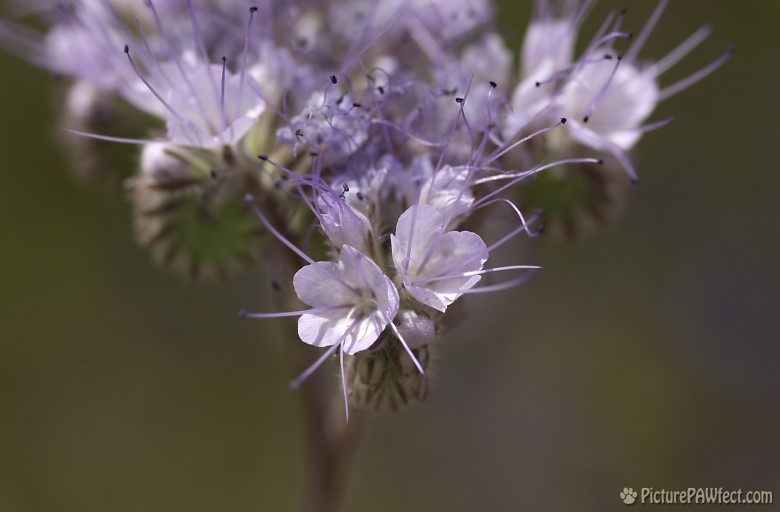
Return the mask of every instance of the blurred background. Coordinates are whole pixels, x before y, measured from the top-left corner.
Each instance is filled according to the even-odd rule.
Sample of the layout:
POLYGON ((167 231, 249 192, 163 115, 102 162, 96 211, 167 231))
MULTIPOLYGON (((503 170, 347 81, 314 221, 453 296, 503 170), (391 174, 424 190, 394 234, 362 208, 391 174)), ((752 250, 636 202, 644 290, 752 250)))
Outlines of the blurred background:
MULTIPOLYGON (((642 182, 632 190, 627 212, 612 229, 571 246, 545 240, 527 254, 528 263, 541 263, 546 269, 523 287, 505 293, 466 298, 467 319, 442 343, 428 402, 396 414, 382 414, 371 419, 356 463, 346 506, 347 511, 621 510, 618 493, 624 486, 675 489, 700 486, 773 491, 780 502, 780 239, 777 228, 780 179, 778 157, 780 2, 762 1, 739 7, 731 0, 672 2, 642 55, 660 58, 704 23, 715 29, 706 43, 663 78, 667 84, 707 64, 733 42, 740 47, 735 57, 712 77, 662 104, 652 119, 677 114, 677 122, 642 139, 635 156, 642 182)), ((229 287, 183 285, 175 274, 159 272, 132 239, 130 207, 122 197, 73 180, 56 140, 52 77, 0 53, 0 234, 0 512, 232 511, 297 510, 305 474, 302 417, 288 382, 284 345, 277 322, 238 320, 240 308, 267 309, 268 279, 260 271, 229 287)), ((590 35, 609 9, 629 5, 626 27, 638 30, 655 5, 650 1, 600 1, 581 34, 590 35)), ((504 35, 519 49, 532 2, 503 1, 500 19, 504 35)))

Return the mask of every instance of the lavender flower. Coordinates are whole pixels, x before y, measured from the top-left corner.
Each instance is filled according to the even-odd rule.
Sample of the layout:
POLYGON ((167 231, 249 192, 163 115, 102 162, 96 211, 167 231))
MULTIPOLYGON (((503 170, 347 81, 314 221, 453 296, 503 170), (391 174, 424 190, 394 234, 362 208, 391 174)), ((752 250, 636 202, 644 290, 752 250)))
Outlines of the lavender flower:
POLYGON ((638 62, 637 57, 653 31, 669 1, 660 0, 655 10, 637 37, 622 28, 626 11, 610 15, 578 60, 573 58, 573 49, 579 23, 587 7, 587 2, 580 7, 575 3, 567 3, 557 17, 549 0, 538 0, 536 17, 528 28, 522 52, 525 79, 520 82, 513 96, 516 119, 510 119, 510 127, 517 127, 540 119, 565 117, 570 120, 568 126, 572 141, 609 154, 619 162, 634 180, 639 179, 627 153, 643 134, 666 125, 671 119, 643 125, 661 101, 687 88, 704 78, 726 62, 733 52, 731 48, 705 68, 663 89, 658 85, 658 78, 702 42, 710 32, 707 28, 700 29, 662 60, 656 63, 638 62), (633 43, 626 52, 615 49, 616 43, 633 39, 633 43))

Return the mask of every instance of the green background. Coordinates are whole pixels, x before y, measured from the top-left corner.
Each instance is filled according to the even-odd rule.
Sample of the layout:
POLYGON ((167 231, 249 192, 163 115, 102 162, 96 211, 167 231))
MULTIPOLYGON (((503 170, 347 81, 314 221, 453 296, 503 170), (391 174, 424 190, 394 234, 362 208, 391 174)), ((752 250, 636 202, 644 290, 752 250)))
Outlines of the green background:
MULTIPOLYGON (((676 123, 643 139, 635 155, 641 177, 625 214, 613 229, 574 245, 543 242, 519 258, 546 267, 535 279, 514 291, 466 298, 467 319, 442 344, 427 404, 370 420, 345 507, 348 511, 622 510, 617 494, 624 486, 675 489, 696 486, 773 490, 780 501, 780 238, 777 225, 780 196, 778 66, 780 3, 772 1, 693 0, 672 3, 642 55, 660 57, 706 22, 715 32, 695 53, 663 77, 666 84, 708 63, 734 41, 740 49, 730 63, 704 82, 662 104, 652 119, 677 114, 676 123)), ((297 509, 305 473, 300 410, 288 383, 284 345, 295 341, 277 339, 278 322, 238 320, 239 309, 267 310, 268 280, 260 271, 229 287, 183 285, 175 275, 157 271, 132 239, 128 203, 119 195, 76 182, 67 171, 57 138, 51 77, 3 53, 0 66, 0 512, 281 511, 297 509)), ((650 1, 600 2, 581 34, 591 34, 609 8, 630 5, 627 27, 639 28, 654 5, 650 1)), ((531 2, 506 2, 500 16, 503 33, 519 47, 531 2)))

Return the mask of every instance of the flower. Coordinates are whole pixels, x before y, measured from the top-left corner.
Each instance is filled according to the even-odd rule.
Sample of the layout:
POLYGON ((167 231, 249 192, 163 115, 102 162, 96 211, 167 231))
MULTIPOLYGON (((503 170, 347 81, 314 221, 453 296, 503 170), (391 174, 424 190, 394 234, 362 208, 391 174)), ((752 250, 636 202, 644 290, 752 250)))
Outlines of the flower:
POLYGON ((488 258, 487 247, 478 234, 470 232, 444 231, 444 216, 432 206, 421 204, 410 208, 399 217, 395 235, 391 235, 393 261, 397 270, 403 281, 404 288, 418 301, 442 312, 460 296, 475 285, 481 279, 479 272, 488 258))
POLYGON ((319 217, 320 225, 334 248, 340 250, 344 245, 349 245, 364 253, 371 253, 372 229, 369 219, 361 212, 347 203, 343 196, 328 197, 324 193, 319 200, 320 206, 323 211, 319 217))
POLYGON ((321 347, 340 344, 344 353, 351 355, 370 348, 398 312, 399 295, 392 282, 369 257, 349 245, 342 245, 337 262, 317 262, 306 265, 295 274, 293 282, 296 293, 301 301, 312 307, 312 311, 302 314, 298 322, 298 334, 305 343, 321 347))
POLYGON ((191 54, 185 62, 161 64, 153 78, 149 79, 148 86, 166 107, 167 138, 171 143, 202 148, 214 148, 226 145, 234 145, 251 129, 265 109, 265 103, 246 82, 254 80, 246 74, 235 74, 227 71, 225 60, 221 66, 200 62, 191 54), (152 80, 158 84, 152 86, 152 80))
MULTIPOLYGON (((657 63, 640 63, 637 57, 669 1, 663 0, 625 53, 617 48, 632 36, 622 28, 625 11, 612 13, 580 55, 575 55, 575 39, 590 2, 575 0, 538 0, 523 43, 519 73, 513 73, 511 53, 495 27, 491 0, 269 0, 252 6, 229 0, 73 0, 49 17, 42 5, 32 7, 47 27, 42 33, 10 22, 0 22, 0 41, 45 68, 71 79, 69 101, 71 133, 138 146, 135 175, 126 181, 135 208, 138 237, 160 263, 184 268, 190 276, 228 276, 237 265, 247 266, 273 237, 297 255, 284 263, 296 297, 308 307, 299 311, 243 314, 252 318, 298 317, 298 336, 303 343, 326 349, 292 384, 296 387, 338 351, 345 402, 351 392, 356 404, 403 403, 428 389, 423 371, 452 304, 464 295, 504 290, 523 283, 534 266, 518 265, 484 268, 491 252, 523 233, 533 238, 542 232, 535 222, 569 213, 613 211, 600 204, 617 195, 608 167, 628 186, 616 161, 636 178, 628 154, 643 134, 670 121, 648 122, 659 102, 693 84, 725 62, 728 53, 704 69, 668 87, 659 86, 659 77, 707 37, 703 28, 657 63), (122 103, 148 125, 122 139, 102 132, 113 125, 88 123, 114 103, 122 103), (486 243, 481 226, 508 205, 515 226, 497 240, 486 243), (523 274, 493 284, 485 275, 520 270, 523 274), (601 157, 581 156, 594 151, 614 156, 606 166, 601 157), (562 165, 576 166, 575 173, 546 171, 562 165), (522 213, 543 205, 546 212, 522 213)), ((106 115, 114 125, 129 125, 130 116, 106 115)), ((274 276, 276 290, 290 289, 274 276)), ((266 250, 270 258, 292 255, 266 250)))
MULTIPOLYGON (((576 3, 564 4, 563 14, 556 16, 551 14, 556 3, 549 0, 542 0, 540 10, 544 14, 535 18, 530 25, 522 48, 523 78, 515 90, 511 101, 516 112, 507 120, 507 126, 514 131, 520 130, 540 117, 547 120, 563 117, 570 121, 567 126, 572 139, 583 146, 611 154, 624 168, 634 181, 638 178, 627 153, 646 132, 662 127, 671 122, 671 118, 648 124, 643 124, 654 111, 659 102, 701 80, 727 61, 733 50, 729 49, 711 64, 674 84, 662 89, 658 83, 660 75, 695 48, 710 33, 707 28, 700 29, 665 58, 656 63, 638 63, 637 56, 659 20, 669 0, 661 0, 643 28, 625 53, 614 48, 616 42, 632 39, 633 33, 621 30, 626 11, 610 15, 579 58, 574 60, 573 49, 579 20, 583 13, 576 3)), ((560 139, 555 139, 554 144, 561 145, 560 139)))

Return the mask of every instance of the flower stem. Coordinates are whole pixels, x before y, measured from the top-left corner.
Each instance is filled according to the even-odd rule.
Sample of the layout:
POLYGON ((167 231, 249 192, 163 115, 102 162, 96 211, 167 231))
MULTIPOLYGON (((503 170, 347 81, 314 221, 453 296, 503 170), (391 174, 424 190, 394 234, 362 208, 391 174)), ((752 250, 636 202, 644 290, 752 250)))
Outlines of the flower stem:
MULTIPOLYGON (((365 415, 359 411, 351 411, 349 422, 345 421, 341 394, 336 392, 332 375, 325 371, 316 371, 297 390, 304 415, 307 450, 305 498, 302 504, 302 512, 338 512, 342 505, 350 474, 350 470, 365 421, 365 415)), ((288 347, 291 376, 295 377, 311 365, 316 356, 311 348, 298 340, 296 325, 291 319, 284 319, 283 338, 288 347)), ((291 287, 285 286, 277 296, 277 305, 281 311, 300 308, 301 304, 291 287)), ((284 258, 284 282, 291 283, 293 275, 298 266, 293 253, 286 252, 289 256, 284 258)))
MULTIPOLYGON (((348 422, 344 419, 343 404, 333 385, 332 375, 326 372, 315 372, 297 391, 304 414, 306 443, 307 447, 306 476, 307 480, 302 512, 339 512, 343 500, 350 474, 350 469, 365 422, 365 415, 358 411, 353 411, 348 422)), ((295 376, 312 363, 311 351, 302 343, 291 343, 291 366, 295 376)), ((287 321, 286 326, 294 326, 293 322, 287 321)))

